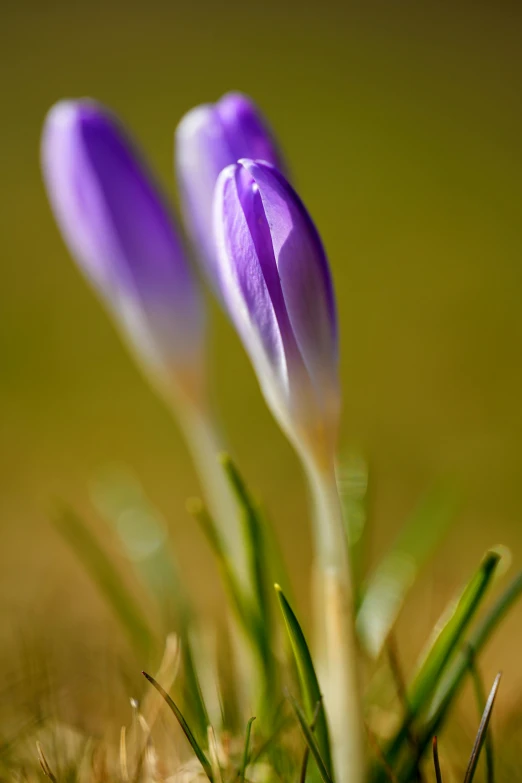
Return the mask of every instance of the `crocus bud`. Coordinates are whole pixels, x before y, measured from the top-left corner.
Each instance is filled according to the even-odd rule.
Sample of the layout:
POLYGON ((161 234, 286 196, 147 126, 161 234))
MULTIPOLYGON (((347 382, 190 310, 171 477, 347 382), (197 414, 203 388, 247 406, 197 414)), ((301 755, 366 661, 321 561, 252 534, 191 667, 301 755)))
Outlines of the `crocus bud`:
POLYGON ((331 460, 337 435, 340 401, 337 324, 333 287, 327 260, 319 235, 301 200, 280 172, 264 162, 244 159, 222 171, 215 188, 214 221, 223 296, 228 310, 255 368, 264 394, 275 415, 294 443, 318 459, 331 460))
POLYGON ((45 183, 55 217, 71 253, 86 276, 105 302, 137 356, 159 383, 176 381, 185 394, 196 393, 201 380, 204 331, 204 313, 199 290, 187 262, 169 211, 140 154, 117 119, 99 104, 89 100, 59 102, 51 109, 46 119, 42 142, 42 164, 45 183))
POLYGON ((243 158, 262 159, 283 169, 282 161, 269 129, 257 108, 249 98, 237 93, 231 93, 222 97, 217 103, 198 106, 187 113, 178 126, 175 138, 175 163, 182 202, 184 219, 198 258, 215 292, 220 296, 220 284, 212 222, 212 209, 214 188, 220 172, 227 166, 243 158))

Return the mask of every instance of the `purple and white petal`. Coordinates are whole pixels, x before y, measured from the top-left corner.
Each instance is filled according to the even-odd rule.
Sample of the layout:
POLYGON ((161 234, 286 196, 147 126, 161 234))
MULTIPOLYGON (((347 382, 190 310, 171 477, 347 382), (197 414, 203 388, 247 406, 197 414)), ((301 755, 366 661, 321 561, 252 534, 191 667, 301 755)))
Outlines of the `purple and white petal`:
POLYGON ((244 159, 222 171, 216 186, 214 216, 223 299, 254 365, 267 400, 286 429, 318 431, 336 427, 339 409, 338 349, 337 320, 332 281, 325 253, 316 229, 300 199, 278 170, 263 162, 244 159))

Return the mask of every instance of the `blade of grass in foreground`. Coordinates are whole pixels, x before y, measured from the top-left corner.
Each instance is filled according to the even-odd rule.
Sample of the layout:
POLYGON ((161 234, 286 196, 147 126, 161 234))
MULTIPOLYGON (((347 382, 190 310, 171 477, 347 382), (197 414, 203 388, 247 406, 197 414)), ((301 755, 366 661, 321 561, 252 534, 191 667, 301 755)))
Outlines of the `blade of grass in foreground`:
POLYGON ((456 697, 469 671, 470 656, 474 657, 479 654, 502 620, 515 603, 522 595, 522 571, 520 571, 501 595, 471 635, 466 646, 438 688, 432 701, 429 711, 427 720, 418 735, 418 752, 416 756, 410 756, 405 763, 401 771, 400 780, 406 782, 411 780, 412 774, 433 736, 439 732, 456 697))
POLYGON ((464 779, 464 783, 472 783, 473 779, 479 759, 481 751, 485 741, 492 712, 501 678, 500 672, 496 677, 483 712, 479 728, 472 751, 467 770, 464 779))
POLYGON ((258 625, 256 641, 263 662, 266 681, 265 688, 267 694, 273 692, 276 676, 273 654, 273 621, 271 609, 271 585, 269 581, 270 570, 267 563, 266 543, 261 515, 247 488, 243 479, 236 466, 228 454, 222 454, 220 460, 240 508, 241 509, 249 575, 249 583, 251 584, 258 617, 258 625))
POLYGON ((247 724, 244 748, 242 761, 240 769, 238 775, 238 779, 239 783, 244 783, 245 779, 246 770, 248 766, 250 758, 250 741, 252 728, 252 724, 256 719, 255 717, 251 717, 247 724))
POLYGON ((316 741, 305 716, 301 708, 295 699, 291 694, 287 694, 290 702, 303 734, 308 747, 317 765, 319 772, 324 783, 333 783, 331 778, 326 768, 316 741))
POLYGON ((113 564, 83 520, 68 508, 55 517, 55 524, 60 533, 77 555, 105 598, 127 633, 135 650, 147 659, 154 648, 154 636, 113 564))
POLYGON ((249 604, 232 567, 223 541, 216 524, 201 500, 197 498, 192 498, 187 503, 187 510, 198 522, 216 558, 220 573, 234 613, 248 635, 255 635, 257 631, 256 625, 258 621, 253 615, 253 609, 249 604))
POLYGON ((313 721, 318 703, 320 707, 315 718, 315 735, 320 753, 328 773, 331 777, 332 774, 330 747, 326 717, 319 685, 312 659, 304 634, 294 613, 278 584, 275 587, 290 640, 297 667, 300 683, 302 700, 304 704, 306 717, 309 723, 313 721))
POLYGON ((437 783, 443 783, 440 765, 438 750, 438 741, 437 736, 433 736, 433 742, 432 746, 434 767, 436 780, 437 783))
MULTIPOLYGON (((469 669, 473 683, 477 705, 480 714, 482 715, 487 704, 483 682, 473 654, 471 654, 469 669)), ((486 758, 486 768, 487 772, 486 776, 488 783, 493 783, 494 779, 494 761, 493 746, 491 732, 487 732, 484 751, 486 758)))
POLYGON ((401 532, 391 549, 384 557, 364 586, 356 622, 357 629, 361 642, 368 653, 374 658, 378 657, 393 626, 408 591, 413 584, 417 575, 442 539, 455 516, 457 504, 455 495, 450 491, 438 488, 428 495, 401 532))
POLYGON ((171 697, 153 677, 145 672, 142 672, 145 677, 161 695, 174 714, 194 753, 200 762, 207 777, 211 783, 213 783, 213 778, 212 767, 207 757, 201 748, 194 735, 187 723, 183 715, 171 697))
POLYGON ((479 568, 467 585, 456 602, 449 607, 438 626, 435 637, 429 645, 428 650, 407 693, 409 711, 395 736, 390 742, 386 754, 387 761, 393 766, 398 754, 407 738, 410 725, 428 704, 450 659, 467 628, 477 611, 501 557, 497 552, 491 551, 486 554, 479 568))

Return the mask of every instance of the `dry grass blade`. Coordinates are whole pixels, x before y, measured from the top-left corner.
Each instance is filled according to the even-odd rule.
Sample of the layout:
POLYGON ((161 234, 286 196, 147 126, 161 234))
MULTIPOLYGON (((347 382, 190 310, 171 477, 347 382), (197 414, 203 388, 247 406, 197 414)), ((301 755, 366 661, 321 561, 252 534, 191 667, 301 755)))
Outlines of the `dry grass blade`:
POLYGON ((464 780, 464 783, 470 783, 473 779, 481 752, 486 736, 487 732, 501 677, 501 673, 498 673, 496 677, 489 695, 482 717, 468 765, 464 780))
POLYGON ((42 748, 41 744, 37 740, 36 744, 39 762, 43 772, 46 777, 50 779, 53 783, 57 783, 57 779, 56 777, 50 768, 42 748))
POLYGON ((120 733, 120 745, 119 749, 120 767, 120 772, 122 781, 128 781, 129 779, 127 756, 126 728, 126 727, 122 725, 120 733))
POLYGON ((433 739, 432 750, 433 748, 433 759, 436 779, 437 783, 442 783, 442 776, 440 766, 438 750, 438 743, 437 736, 434 736, 433 739))
MULTIPOLYGON (((486 695, 482 679, 479 670, 477 666, 476 659, 473 648, 469 646, 469 668, 473 683, 479 714, 482 715, 486 704, 486 695)), ((494 761, 493 746, 491 732, 487 732, 484 745, 484 749, 486 764, 486 777, 487 783, 494 783, 494 761)))

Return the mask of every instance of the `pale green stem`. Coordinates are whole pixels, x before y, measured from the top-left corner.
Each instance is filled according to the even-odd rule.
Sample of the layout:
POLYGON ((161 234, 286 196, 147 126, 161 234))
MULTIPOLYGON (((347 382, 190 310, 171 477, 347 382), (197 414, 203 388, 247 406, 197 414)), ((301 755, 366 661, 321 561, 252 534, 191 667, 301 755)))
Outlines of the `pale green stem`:
POLYGON ((316 632, 319 645, 319 674, 329 726, 336 783, 363 783, 365 776, 365 739, 357 660, 357 645, 355 633, 353 593, 347 544, 333 461, 325 466, 305 457, 304 461, 314 506, 315 576, 315 593, 316 632))

